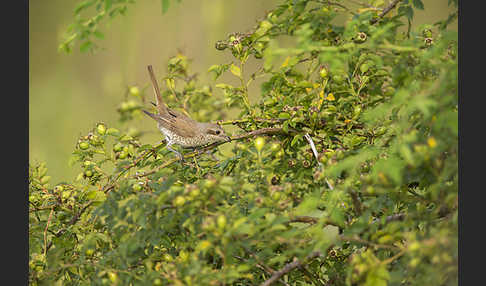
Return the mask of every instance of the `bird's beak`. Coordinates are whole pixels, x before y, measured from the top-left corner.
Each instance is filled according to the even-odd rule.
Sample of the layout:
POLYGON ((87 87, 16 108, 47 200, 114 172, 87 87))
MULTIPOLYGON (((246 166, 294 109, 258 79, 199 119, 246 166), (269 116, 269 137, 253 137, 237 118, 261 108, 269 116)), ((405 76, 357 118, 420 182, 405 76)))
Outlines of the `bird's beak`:
POLYGON ((226 137, 227 142, 230 142, 231 141, 231 137, 227 136, 226 137))

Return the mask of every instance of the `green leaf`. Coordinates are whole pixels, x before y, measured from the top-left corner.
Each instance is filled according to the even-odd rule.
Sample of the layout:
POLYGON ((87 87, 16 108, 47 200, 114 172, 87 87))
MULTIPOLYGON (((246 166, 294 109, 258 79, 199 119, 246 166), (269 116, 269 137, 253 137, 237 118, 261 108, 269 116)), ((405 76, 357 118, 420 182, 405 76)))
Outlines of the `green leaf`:
POLYGON ((106 11, 110 10, 110 9, 112 6, 112 0, 105 0, 104 3, 105 1, 104 10, 106 11))
POLYGON ((78 14, 83 10, 91 6, 95 3, 96 3, 96 0, 91 0, 87 1, 84 1, 78 4, 75 9, 74 12, 76 14, 78 14))
POLYGON ((162 12, 162 14, 165 14, 168 10, 170 3, 170 1, 168 0, 161 0, 162 12))
POLYGON ((87 198, 95 202, 101 202, 105 200, 106 198, 106 194, 104 192, 100 191, 92 190, 94 191, 89 191, 87 194, 87 198))
POLYGON ((234 65, 235 64, 231 64, 230 69, 231 73, 238 77, 241 77, 241 71, 239 67, 234 65))
POLYGON ((93 45, 94 44, 90 41, 85 41, 87 42, 83 42, 80 46, 80 51, 83 52, 87 52, 93 45))
POLYGON ((302 141, 303 135, 299 134, 295 136, 294 137, 291 142, 291 146, 294 146, 297 142, 302 141))
POLYGON ((104 35, 103 33, 98 31, 94 31, 93 33, 96 38, 100 39, 104 39, 104 35))
POLYGON ((415 8, 422 10, 424 10, 424 5, 422 1, 423 0, 413 0, 413 4, 415 8))

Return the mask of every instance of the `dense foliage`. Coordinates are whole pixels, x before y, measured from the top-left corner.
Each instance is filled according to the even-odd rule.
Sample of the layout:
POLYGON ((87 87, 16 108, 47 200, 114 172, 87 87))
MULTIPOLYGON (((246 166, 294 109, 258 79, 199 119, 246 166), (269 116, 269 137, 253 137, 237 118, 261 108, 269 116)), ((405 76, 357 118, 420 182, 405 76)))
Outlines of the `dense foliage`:
POLYGON ((354 11, 339 1, 286 0, 263 18, 249 33, 234 33, 216 43, 216 50, 234 55, 233 62, 214 65, 208 69, 216 80, 228 71, 241 80, 238 86, 222 83, 200 83, 190 68, 190 61, 180 53, 170 59, 162 80, 164 97, 169 106, 183 109, 199 121, 218 121, 223 125, 237 125, 230 157, 219 152, 217 146, 208 146, 209 153, 185 151, 186 159, 183 164, 161 144, 154 146, 144 143, 143 135, 129 130, 130 123, 153 98, 151 91, 132 87, 118 110, 128 129, 122 132, 101 122, 77 142, 71 164, 79 164, 84 170, 74 181, 50 185, 45 164, 31 165, 29 176, 29 278, 32 285, 274 285, 457 285, 457 200, 458 196, 457 33, 447 29, 455 14, 442 22, 410 29, 414 9, 423 9, 422 1, 368 1, 370 5, 354 11), (260 77, 264 79, 258 101, 250 100, 247 87, 260 77), (246 64, 250 57, 261 59, 258 70, 248 70, 246 64), (343 25, 336 24, 335 16, 347 16, 343 25), (397 4, 385 14, 390 4, 397 4))

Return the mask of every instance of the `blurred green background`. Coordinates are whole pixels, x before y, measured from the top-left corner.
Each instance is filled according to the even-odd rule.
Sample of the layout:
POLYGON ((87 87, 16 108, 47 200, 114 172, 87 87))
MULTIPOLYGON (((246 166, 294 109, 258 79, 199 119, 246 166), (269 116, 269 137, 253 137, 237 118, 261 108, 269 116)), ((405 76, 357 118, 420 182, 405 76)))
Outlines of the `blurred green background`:
MULTIPOLYGON (((228 63, 232 58, 229 52, 220 52, 214 48, 215 41, 225 39, 230 32, 248 32, 266 12, 276 7, 281 0, 184 0, 179 3, 173 0, 167 13, 162 15, 161 0, 144 0, 128 6, 127 15, 117 17, 112 21, 104 22, 105 39, 95 42, 104 49, 94 54, 79 52, 79 46, 75 46, 71 54, 59 53, 57 48, 69 24, 73 22, 73 10, 80 1, 56 0, 45 1, 29 0, 29 159, 30 163, 47 162, 52 184, 71 180, 80 172, 80 168, 68 166, 69 158, 80 135, 85 135, 98 122, 105 122, 109 127, 122 128, 116 109, 125 96, 128 86, 136 85, 142 88, 149 84, 146 66, 152 64, 158 77, 165 75, 167 60, 179 50, 192 60, 192 72, 198 72, 200 81, 210 83, 210 78, 206 71, 213 64, 228 63)), ((453 10, 447 6, 447 0, 424 0, 425 11, 416 11, 414 26, 424 23, 433 23, 446 17, 453 10)), ((143 137, 143 143, 157 143, 163 138, 156 130, 155 124, 149 118, 140 118, 136 123, 137 128, 149 133, 143 137)), ((234 77, 221 77, 217 82, 233 83, 234 77)), ((258 95, 258 83, 250 90, 250 94, 258 95)), ((247 67, 252 71, 257 63, 254 59, 247 67)), ((352 7, 357 0, 342 2, 352 7)))

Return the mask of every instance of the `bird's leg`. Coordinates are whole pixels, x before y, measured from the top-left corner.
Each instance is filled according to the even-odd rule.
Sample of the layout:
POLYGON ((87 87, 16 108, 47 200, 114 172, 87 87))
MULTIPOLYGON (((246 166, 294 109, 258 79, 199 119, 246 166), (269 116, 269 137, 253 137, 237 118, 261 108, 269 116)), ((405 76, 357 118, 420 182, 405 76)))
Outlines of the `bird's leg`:
POLYGON ((175 153, 179 158, 181 162, 185 162, 184 161, 183 157, 181 153, 171 148, 172 143, 173 144, 172 142, 168 142, 166 148, 167 146, 167 149, 175 153))
POLYGON ((195 164, 196 170, 196 175, 199 176, 200 174, 200 169, 195 155, 193 158, 195 164))
POLYGON ((193 152, 194 152, 199 156, 204 153, 211 156, 213 160, 217 161, 218 159, 214 156, 213 152, 210 151, 212 150, 208 150, 204 151, 203 150, 196 147, 194 149, 193 147, 193 152))

